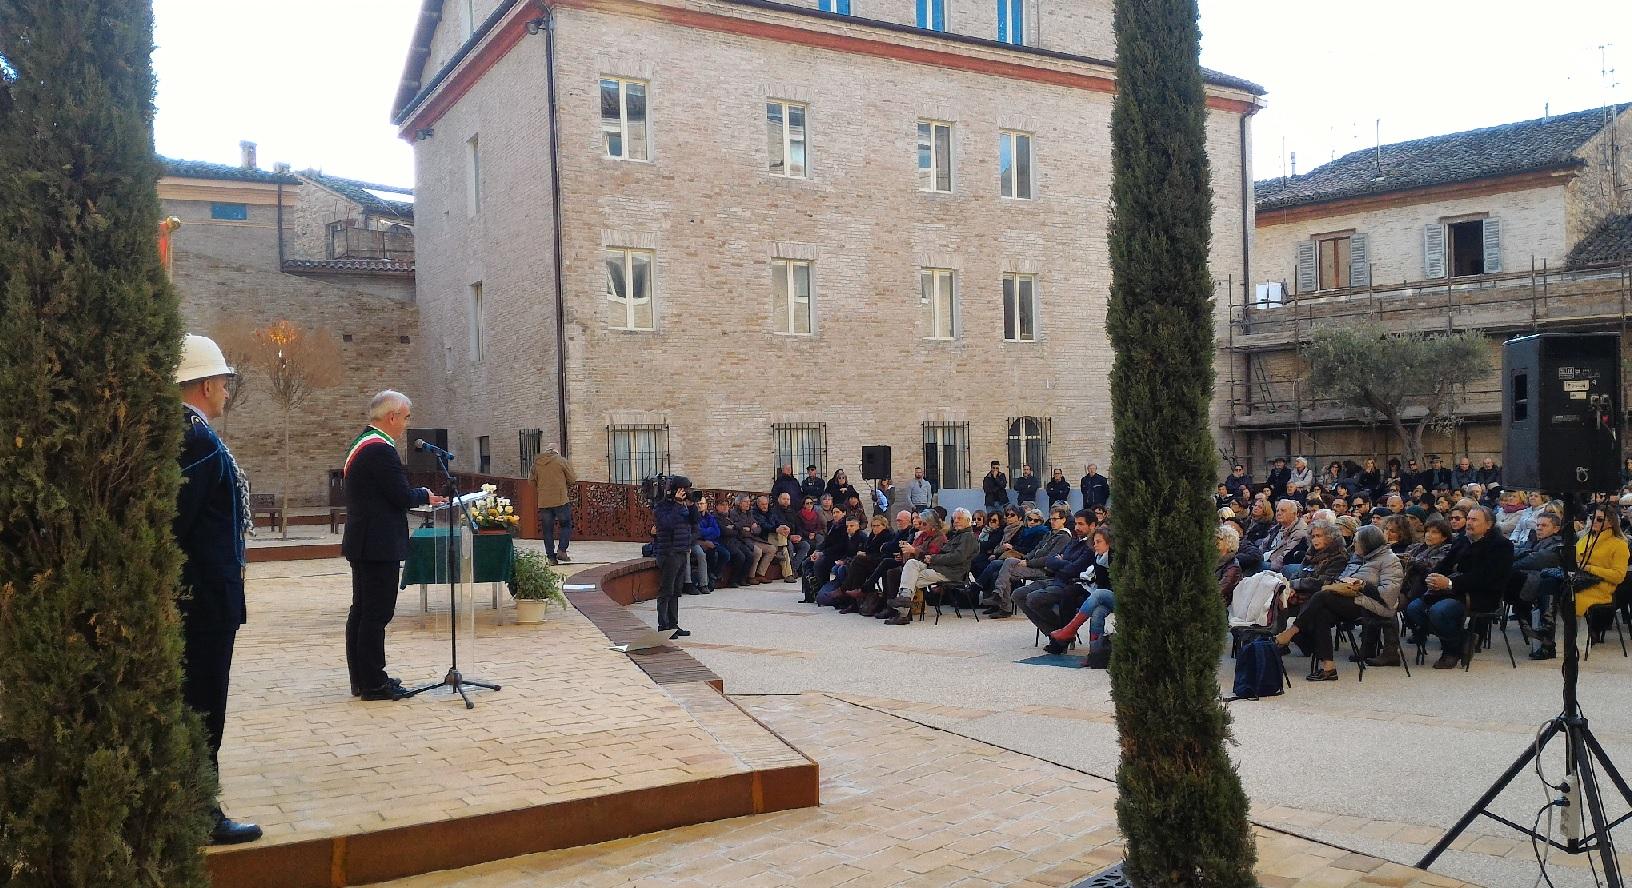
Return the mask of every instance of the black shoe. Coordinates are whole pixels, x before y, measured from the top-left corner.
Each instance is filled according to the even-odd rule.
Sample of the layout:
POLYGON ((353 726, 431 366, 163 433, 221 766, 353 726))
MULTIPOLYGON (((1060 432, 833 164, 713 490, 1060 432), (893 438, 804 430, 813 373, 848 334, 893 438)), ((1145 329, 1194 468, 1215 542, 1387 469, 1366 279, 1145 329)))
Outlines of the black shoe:
POLYGON ((1543 645, 1529 654, 1530 660, 1546 660, 1555 658, 1556 654, 1554 646, 1550 645, 1543 645))
POLYGON ((818 603, 815 595, 806 593, 802 598, 800 603, 810 604, 814 604, 818 603))
MULTIPOLYGON (((394 686, 399 690, 405 690, 399 678, 395 677, 387 676, 386 683, 388 685, 394 686)), ((363 695, 364 689, 358 685, 352 684, 350 688, 352 697, 357 697, 363 695)))
POLYGON ((1402 658, 1397 651, 1389 655, 1368 658, 1363 661, 1367 667, 1398 667, 1403 663, 1402 658))
POLYGON ((404 688, 399 684, 386 683, 375 688, 363 690, 359 696, 364 701, 394 701, 403 699, 406 693, 404 688))
POLYGON ((1002 609, 997 609, 985 615, 990 619, 1005 619, 1014 616, 1014 613, 1010 611, 1002 609))
POLYGON ((678 628, 677 626, 667 625, 658 625, 655 631, 662 632, 669 632, 678 628))
POLYGON ((570 563, 571 560, 566 551, 562 550, 554 556, 557 563, 570 563))
POLYGON ((1449 653, 1443 653, 1439 660, 1434 663, 1432 668, 1437 669, 1455 669, 1460 663, 1460 658, 1457 654, 1449 653))
POLYGON ((691 636, 690 632, 681 628, 675 628, 671 636, 671 639, 676 639, 691 636))
POLYGON ((911 618, 903 614, 897 614, 884 620, 886 625, 908 625, 912 622, 911 618))
POLYGON ((687 595, 698 595, 702 594, 693 584, 687 584, 683 587, 682 594, 687 595))
POLYGON ((911 607, 914 603, 914 598, 910 595, 898 595, 888 600, 888 604, 895 607, 911 607))
POLYGON ((1060 655, 1065 653, 1067 649, 1067 644, 1052 640, 1042 648, 1047 653, 1053 655, 1060 655))
POLYGON ((262 828, 253 823, 235 821, 226 817, 220 810, 216 810, 214 825, 210 834, 210 844, 215 845, 229 845, 250 842, 260 839, 263 834, 262 828))
POLYGON ((558 565, 562 562, 559 557, 554 555, 547 555, 547 560, 550 565, 558 565))
POLYGON ((1327 670, 1316 670, 1311 672, 1306 676, 1306 680, 1313 682, 1334 681, 1338 680, 1338 674, 1335 668, 1327 670))
POLYGON ((703 586, 699 591, 700 594, 706 595, 711 594, 714 590, 712 586, 703 586))

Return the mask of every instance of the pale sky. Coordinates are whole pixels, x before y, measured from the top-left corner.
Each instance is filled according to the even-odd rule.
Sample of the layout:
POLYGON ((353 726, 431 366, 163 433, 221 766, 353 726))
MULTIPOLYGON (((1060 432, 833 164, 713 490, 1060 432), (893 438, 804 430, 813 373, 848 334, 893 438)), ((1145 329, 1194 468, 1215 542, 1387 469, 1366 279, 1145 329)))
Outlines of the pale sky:
MULTIPOLYGON (((1254 176, 1261 179, 1282 174, 1283 152, 1295 152, 1300 173, 1373 141, 1378 118, 1384 143, 1541 116, 1548 104, 1554 114, 1632 99, 1632 2, 1622 0, 1375 0, 1362 4, 1334 4, 1304 0, 1202 0, 1203 65, 1257 82, 1267 89, 1267 109, 1254 118, 1254 176), (1602 78, 1600 46, 1608 43, 1609 66, 1620 71, 1602 78)), ((264 169, 278 161, 386 184, 412 185, 412 154, 388 120, 420 0, 155 0, 158 87, 157 148, 163 155, 236 164, 239 139, 256 140, 264 169)))

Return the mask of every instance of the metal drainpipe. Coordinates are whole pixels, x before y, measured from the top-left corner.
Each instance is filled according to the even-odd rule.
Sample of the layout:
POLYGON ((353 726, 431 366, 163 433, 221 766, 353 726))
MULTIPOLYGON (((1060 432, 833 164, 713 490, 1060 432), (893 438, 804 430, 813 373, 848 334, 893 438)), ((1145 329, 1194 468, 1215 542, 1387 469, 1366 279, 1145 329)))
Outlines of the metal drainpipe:
POLYGON ((276 214, 277 234, 276 238, 278 258, 278 270, 282 273, 285 259, 283 212, 283 182, 281 177, 277 184, 277 192, 276 197, 277 201, 276 214))
POLYGON ((560 181, 560 158, 558 132, 555 44, 555 18, 553 6, 543 5, 544 18, 547 77, 547 91, 551 177, 553 241, 553 269, 555 292, 556 348, 558 403, 558 444, 562 457, 570 456, 570 438, 567 425, 567 392, 564 282, 562 238, 562 195, 560 181))

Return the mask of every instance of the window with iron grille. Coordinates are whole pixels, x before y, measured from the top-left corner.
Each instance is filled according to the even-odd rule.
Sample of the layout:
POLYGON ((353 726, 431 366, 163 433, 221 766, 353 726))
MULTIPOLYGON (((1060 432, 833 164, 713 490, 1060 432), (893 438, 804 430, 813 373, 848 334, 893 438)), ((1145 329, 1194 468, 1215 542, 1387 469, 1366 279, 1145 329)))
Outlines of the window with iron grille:
POLYGON ((1031 417, 1010 418, 1008 429, 1008 473, 1011 480, 1020 476, 1023 465, 1029 465, 1033 470, 1034 475, 1040 478, 1047 477, 1050 473, 1047 461, 1051 422, 1049 418, 1031 417))
POLYGON ((815 465, 820 475, 827 476, 827 437, 825 423, 777 423, 772 426, 775 443, 775 463, 772 472, 780 471, 781 465, 793 465, 795 477, 802 477, 807 466, 815 465))
POLYGON ((924 422, 923 427, 923 465, 925 476, 931 483, 933 489, 938 491, 944 488, 966 489, 970 487, 969 460, 969 423, 950 423, 924 422))
POLYGON ((541 429, 522 429, 518 434, 519 440, 521 473, 522 477, 530 477, 533 464, 542 446, 543 433, 541 429))
POLYGON ((665 423, 642 425, 620 425, 608 426, 608 447, 609 481, 619 484, 638 484, 642 479, 655 474, 670 473, 669 428, 665 423))

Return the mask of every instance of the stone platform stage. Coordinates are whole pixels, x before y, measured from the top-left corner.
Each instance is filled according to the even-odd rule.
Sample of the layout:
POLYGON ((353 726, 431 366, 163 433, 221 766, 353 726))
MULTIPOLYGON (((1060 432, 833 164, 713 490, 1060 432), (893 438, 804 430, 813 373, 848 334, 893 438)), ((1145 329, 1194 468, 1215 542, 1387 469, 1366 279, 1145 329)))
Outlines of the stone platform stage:
MULTIPOLYGON (((608 636, 583 613, 552 611, 541 626, 499 625, 491 608, 479 609, 475 651, 460 653, 465 675, 499 683, 500 692, 476 691, 473 711, 444 688, 401 702, 365 703, 350 697, 342 637, 351 584, 345 561, 333 559, 251 564, 248 585, 250 620, 239 636, 222 764, 224 810, 266 828, 259 843, 209 850, 208 863, 216 886, 333 886, 362 884, 745 815, 817 805, 818 766, 716 690, 720 680, 676 648, 659 648, 641 662, 610 649, 608 636)), ((418 595, 404 594, 386 642, 391 672, 410 686, 439 680, 449 665, 447 602, 433 593, 431 615, 419 614, 418 595)), ((593 612, 594 595, 575 591, 574 598, 593 612)), ((579 560, 594 554, 587 543, 573 548, 579 560)))

